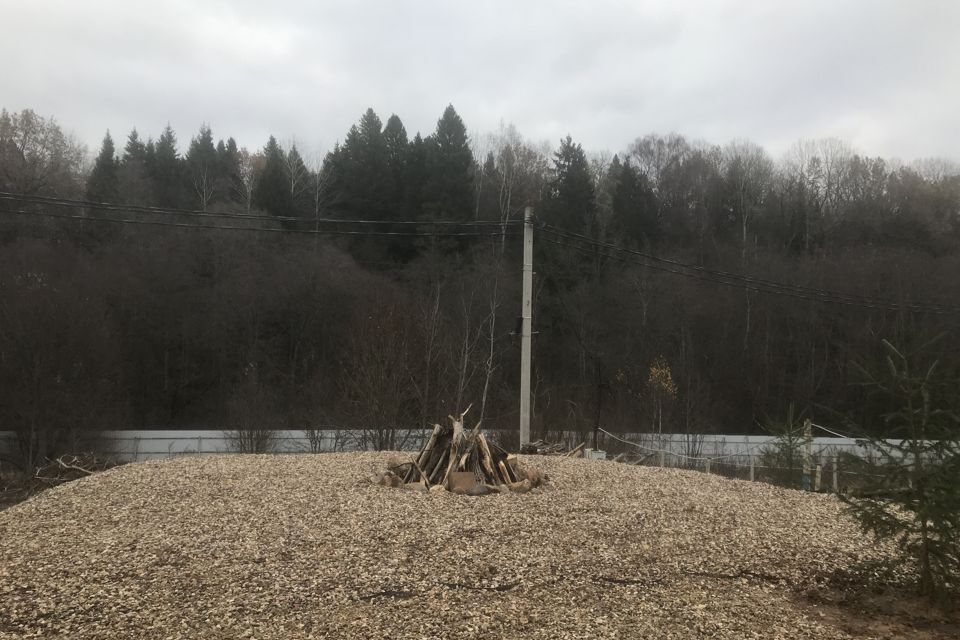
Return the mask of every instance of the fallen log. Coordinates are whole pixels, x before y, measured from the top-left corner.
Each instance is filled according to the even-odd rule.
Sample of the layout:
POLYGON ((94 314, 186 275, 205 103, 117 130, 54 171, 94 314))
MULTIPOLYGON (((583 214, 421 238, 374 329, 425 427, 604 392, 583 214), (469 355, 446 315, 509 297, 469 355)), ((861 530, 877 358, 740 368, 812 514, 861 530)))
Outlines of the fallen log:
POLYGON ((583 451, 586 445, 586 442, 583 442, 575 448, 565 454, 565 457, 575 457, 582 456, 583 451))

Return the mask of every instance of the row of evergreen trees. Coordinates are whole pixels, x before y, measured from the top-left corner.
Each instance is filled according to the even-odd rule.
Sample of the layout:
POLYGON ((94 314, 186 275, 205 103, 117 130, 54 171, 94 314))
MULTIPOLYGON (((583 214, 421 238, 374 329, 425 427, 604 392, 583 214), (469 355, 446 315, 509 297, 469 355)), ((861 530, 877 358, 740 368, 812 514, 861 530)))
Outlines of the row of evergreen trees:
POLYGON ((418 132, 411 141, 399 117, 393 114, 384 126, 374 111, 370 108, 326 157, 321 167, 308 168, 295 143, 285 150, 272 135, 263 150, 253 153, 239 148, 233 137, 215 143, 211 127, 203 125, 182 156, 178 154, 176 134, 168 124, 157 140, 143 141, 135 128, 129 135, 122 151, 119 155, 108 131, 88 179, 86 195, 90 201, 210 210, 240 206, 259 209, 274 216, 309 218, 321 215, 346 219, 398 220, 403 219, 444 220, 466 220, 473 215, 474 161, 464 123, 453 107, 448 106, 437 124, 436 131, 424 139, 418 132))
POLYGON ((86 184, 89 200, 208 210, 245 209, 285 218, 449 221, 518 219, 524 206, 534 206, 543 221, 602 240, 637 247, 673 247, 687 251, 702 265, 719 241, 739 247, 743 263, 762 246, 801 254, 850 245, 878 245, 914 248, 933 253, 949 252, 960 237, 960 172, 938 163, 908 167, 858 155, 837 140, 799 141, 781 163, 774 162, 760 146, 738 140, 725 146, 693 144, 678 135, 640 137, 621 156, 587 155, 568 135, 553 153, 524 139, 511 127, 473 141, 452 105, 447 107, 430 135, 410 138, 399 116, 391 115, 384 124, 370 108, 323 159, 308 166, 295 143, 285 149, 273 136, 259 152, 240 148, 232 137, 215 143, 210 127, 204 124, 181 157, 175 134, 168 125, 157 140, 143 141, 134 129, 119 155, 108 132, 86 184))
MULTIPOLYGON (((231 137, 225 142, 221 139, 215 145, 211 128, 207 125, 201 126, 198 135, 191 139, 187 154, 180 156, 176 134, 168 124, 156 141, 149 139, 144 142, 135 128, 128 136, 122 154, 118 154, 111 134, 107 132, 87 181, 86 196, 89 201, 206 210, 217 204, 230 205, 245 201, 244 180, 245 170, 244 163, 250 161, 249 153, 238 149, 236 141, 231 137)), ((272 138, 266 150, 279 154, 280 149, 272 138)), ((295 147, 290 154, 297 154, 295 147)))

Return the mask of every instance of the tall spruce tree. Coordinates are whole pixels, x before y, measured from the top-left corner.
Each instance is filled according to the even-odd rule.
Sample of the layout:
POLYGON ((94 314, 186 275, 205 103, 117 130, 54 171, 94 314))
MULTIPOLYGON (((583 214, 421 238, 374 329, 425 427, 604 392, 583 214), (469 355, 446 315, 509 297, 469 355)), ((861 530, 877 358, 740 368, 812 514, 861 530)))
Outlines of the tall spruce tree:
POLYGON ((326 156, 324 164, 324 200, 335 215, 347 219, 388 219, 394 188, 387 144, 383 134, 381 121, 372 109, 368 109, 361 118, 358 124, 351 126, 343 143, 326 156))
POLYGON ((550 194, 545 206, 544 219, 557 226, 572 232, 583 233, 589 231, 595 214, 595 194, 593 180, 586 156, 580 144, 574 143, 568 135, 561 143, 560 147, 554 156, 555 175, 550 194))
POLYGON ((271 135, 263 151, 265 159, 264 166, 253 192, 253 204, 272 215, 280 217, 293 217, 296 212, 285 167, 285 155, 279 144, 271 135))
POLYGON ((152 184, 149 175, 148 147, 141 139, 135 127, 128 136, 119 168, 119 197, 122 202, 131 204, 144 205, 153 204, 152 184))
POLYGON ((422 206, 421 217, 427 220, 448 220, 459 221, 471 219, 474 208, 473 195, 474 191, 473 178, 474 161, 464 123, 452 105, 448 105, 438 122, 435 132, 425 140, 425 182, 422 189, 422 206))
POLYGON ((128 136, 124 149, 124 154, 122 160, 123 163, 137 162, 144 163, 146 159, 146 145, 140 138, 136 128, 133 128, 128 136))
POLYGON ((184 204, 185 192, 183 177, 183 164, 177 149, 177 138, 169 122, 154 145, 154 149, 151 175, 154 187, 154 193, 157 203, 164 207, 179 207, 184 204))
POLYGON ((200 128, 198 135, 193 137, 185 159, 185 163, 188 183, 192 194, 192 202, 203 211, 206 211, 216 198, 219 181, 219 160, 217 150, 214 145, 212 131, 208 124, 203 124, 200 128))
POLYGON ((86 196, 88 200, 95 202, 117 202, 119 198, 119 162, 116 157, 114 143, 108 130, 103 140, 101 148, 87 182, 86 196))
POLYGON ((237 194, 243 192, 243 187, 241 175, 241 155, 234 137, 229 137, 225 144, 222 140, 218 143, 217 152, 218 174, 218 189, 221 199, 228 202, 234 202, 238 201, 237 194))
POLYGON ((391 178, 390 193, 386 212, 390 219, 401 219, 407 217, 405 178, 406 174, 409 151, 409 143, 406 130, 402 122, 398 116, 394 114, 388 119, 383 131, 383 136, 387 152, 387 160, 391 178))
POLYGON ((409 144, 404 177, 406 208, 410 218, 420 218, 422 213, 424 186, 427 180, 427 155, 426 144, 418 131, 409 144))
MULTIPOLYGON (((510 190, 513 186, 511 176, 505 175, 509 169, 498 166, 494 152, 488 152, 480 169, 484 178, 477 195, 476 217, 481 220, 501 220, 501 210, 509 212, 511 195, 510 190)), ((512 161, 512 150, 508 144, 500 155, 511 154, 512 161)))
POLYGON ((386 218, 388 206, 392 193, 392 182, 387 144, 383 134, 381 121, 372 108, 368 109, 361 118, 358 127, 358 136, 352 140, 348 136, 349 154, 353 161, 350 188, 354 196, 353 216, 380 219, 386 218))
POLYGON ((311 183, 311 173, 307 167, 295 143, 294 143, 284 157, 284 167, 295 212, 297 216, 305 217, 312 212, 312 203, 310 191, 311 183))
POLYGON ((337 141, 332 149, 325 156, 320 170, 319 199, 324 203, 326 211, 335 217, 342 216, 345 210, 347 159, 343 146, 337 141))
POLYGON ((645 176, 640 174, 632 165, 629 158, 622 164, 613 169, 618 173, 612 199, 612 224, 614 233, 627 243, 634 246, 647 246, 657 244, 661 234, 657 217, 657 204, 656 197, 645 176))

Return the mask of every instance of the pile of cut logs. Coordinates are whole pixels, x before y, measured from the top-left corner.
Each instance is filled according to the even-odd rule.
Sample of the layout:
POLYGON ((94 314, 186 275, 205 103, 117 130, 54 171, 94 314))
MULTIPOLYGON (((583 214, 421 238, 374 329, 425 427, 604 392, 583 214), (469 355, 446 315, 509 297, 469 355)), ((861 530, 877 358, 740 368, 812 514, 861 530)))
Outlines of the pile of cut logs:
POLYGON ((546 478, 539 470, 523 467, 516 455, 508 453, 486 438, 480 430, 480 423, 468 431, 464 426, 464 418, 469 408, 457 418, 450 416, 451 426, 436 425, 429 439, 420 452, 409 461, 394 463, 377 481, 381 485, 422 490, 448 490, 452 492, 470 495, 483 495, 502 491, 527 492, 543 483, 546 478))
POLYGON ((585 448, 587 443, 585 442, 570 450, 568 446, 562 443, 551 443, 539 438, 538 440, 522 445, 520 452, 522 454, 546 455, 572 457, 583 457, 585 448))

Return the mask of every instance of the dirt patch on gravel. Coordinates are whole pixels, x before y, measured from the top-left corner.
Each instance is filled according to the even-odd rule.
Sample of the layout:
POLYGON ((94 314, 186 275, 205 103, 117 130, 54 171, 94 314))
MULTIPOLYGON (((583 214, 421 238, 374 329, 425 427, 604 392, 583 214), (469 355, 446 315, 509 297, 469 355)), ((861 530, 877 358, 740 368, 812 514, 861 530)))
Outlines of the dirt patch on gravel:
POLYGON ((127 465, 61 486, 0 513, 0 638, 64 636, 74 638, 685 638, 819 638, 882 637, 871 630, 843 624, 844 603, 816 601, 837 569, 884 558, 888 552, 862 536, 837 499, 693 472, 635 467, 600 461, 530 457, 525 460, 549 474, 551 483, 530 493, 470 497, 447 493, 396 491, 363 480, 385 467, 391 454, 356 453, 290 456, 216 456, 127 465))

